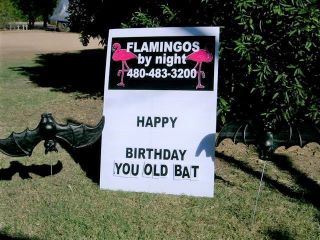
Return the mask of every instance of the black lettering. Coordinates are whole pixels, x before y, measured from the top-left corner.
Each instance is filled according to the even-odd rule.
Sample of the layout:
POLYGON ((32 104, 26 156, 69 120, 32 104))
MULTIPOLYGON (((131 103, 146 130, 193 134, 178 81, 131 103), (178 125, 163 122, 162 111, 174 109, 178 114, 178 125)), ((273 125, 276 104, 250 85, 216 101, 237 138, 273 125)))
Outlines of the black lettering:
POLYGON ((170 154, 171 156, 170 151, 169 149, 168 149, 163 149, 163 160, 169 160, 170 158, 170 154))
POLYGON ((187 150, 175 149, 169 149, 143 148, 136 148, 126 147, 125 150, 125 157, 128 159, 143 159, 164 160, 181 160, 181 161, 185 160, 187 150))
POLYGON ((160 173, 157 172, 157 167, 158 167, 155 163, 153 167, 154 168, 153 171, 153 176, 157 176, 156 177, 160 176, 160 173))
POLYGON ((137 148, 134 148, 134 157, 136 160, 137 156, 137 148))
POLYGON ((172 123, 172 128, 175 128, 175 123, 177 119, 177 117, 174 118, 170 117, 170 119, 172 123))
POLYGON ((153 125, 151 117, 148 117, 146 123, 145 127, 153 127, 153 125))
POLYGON ((191 166, 191 168, 193 171, 193 177, 196 178, 197 178, 197 171, 199 168, 199 166, 191 166))
POLYGON ((147 156, 148 159, 151 159, 151 156, 153 155, 151 155, 153 151, 154 150, 150 148, 146 148, 148 149, 145 149, 148 155, 147 156))
POLYGON ((163 129, 165 125, 169 122, 169 118, 167 117, 162 117, 162 127, 163 129))
POLYGON ((139 172, 139 164, 131 164, 132 171, 131 171, 133 176, 137 176, 139 172), (136 165, 136 169, 135 167, 136 165))
POLYGON ((133 156, 132 152, 132 148, 126 148, 126 158, 132 158, 133 156))
POLYGON ((141 116, 137 116, 137 127, 144 127, 144 116, 140 117, 141 116))
POLYGON ((182 171, 181 170, 182 166, 177 164, 178 165, 174 165, 174 176, 181 176, 182 175, 182 171))
POLYGON ((145 164, 144 169, 144 174, 147 175, 151 175, 152 173, 152 165, 150 164, 145 164))
POLYGON ((160 149, 154 149, 154 159, 162 159, 162 150, 160 149))
POLYGON ((181 160, 184 160, 184 157, 187 150, 179 150, 179 152, 181 155, 181 160))
POLYGON ((182 173, 182 178, 186 178, 184 177, 190 178, 190 176, 189 171, 187 166, 184 166, 183 175, 182 173))
POLYGON ((172 160, 179 160, 177 150, 173 150, 172 152, 171 159, 172 160))
POLYGON ((145 149, 143 148, 139 148, 139 154, 138 158, 141 159, 145 159, 145 149))
POLYGON ((167 176, 168 172, 168 167, 165 165, 161 165, 161 176, 167 176))
POLYGON ((155 117, 154 120, 154 126, 157 127, 157 126, 161 121, 161 117, 155 117))
POLYGON ((122 164, 121 162, 118 166, 118 163, 115 163, 116 171, 117 171, 116 174, 119 174, 121 166, 122 166, 122 164))
POLYGON ((124 163, 122 168, 122 172, 126 175, 129 174, 130 170, 130 165, 128 163, 124 163))

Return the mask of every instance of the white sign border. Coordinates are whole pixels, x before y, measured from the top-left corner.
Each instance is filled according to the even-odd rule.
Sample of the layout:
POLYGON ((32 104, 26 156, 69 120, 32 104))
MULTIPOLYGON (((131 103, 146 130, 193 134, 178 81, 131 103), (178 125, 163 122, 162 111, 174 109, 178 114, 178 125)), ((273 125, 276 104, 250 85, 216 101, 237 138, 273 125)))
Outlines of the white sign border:
MULTIPOLYGON (((219 43, 220 27, 166 27, 164 28, 142 28, 120 29, 111 29, 109 32, 108 42, 107 49, 106 68, 105 75, 105 93, 113 90, 109 90, 109 82, 110 68, 112 44, 112 39, 115 38, 144 37, 157 37, 166 36, 170 37, 179 36, 211 36, 215 37, 214 74, 213 79, 214 83, 213 87, 213 94, 215 99, 217 99, 218 83, 218 63, 219 47, 219 43)), ((216 104, 212 106, 212 111, 216 113, 217 107, 217 101, 216 104)), ((212 128, 212 132, 216 134, 216 124, 212 128)), ((102 175, 102 171, 101 169, 100 182, 100 188, 105 189, 101 187, 102 175)), ((211 194, 203 195, 206 197, 213 197, 213 191, 211 196, 211 194)), ((129 92, 133 90, 120 90, 123 92, 129 92)), ((197 196, 201 195, 187 194, 185 195, 197 196)), ((142 191, 129 190, 128 190, 129 191, 140 192, 142 191)), ((115 189, 109 188, 116 191, 120 189, 115 189)), ((102 144, 105 142, 102 138, 102 144)), ((214 152, 211 156, 214 157, 214 152)), ((173 193, 165 193, 168 194, 175 194, 173 193)), ((101 156, 101 160, 104 158, 101 156)), ((108 116, 105 117, 108 119, 108 116)), ((108 121, 105 122, 108 124, 108 121)), ((104 109, 105 112, 105 106, 104 109)))

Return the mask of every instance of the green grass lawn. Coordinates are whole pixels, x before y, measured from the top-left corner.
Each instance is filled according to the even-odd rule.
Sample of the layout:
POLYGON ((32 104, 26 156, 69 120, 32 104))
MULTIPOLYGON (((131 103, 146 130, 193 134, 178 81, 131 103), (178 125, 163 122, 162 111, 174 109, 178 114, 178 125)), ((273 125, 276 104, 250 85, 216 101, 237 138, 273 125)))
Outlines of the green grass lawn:
MULTIPOLYGON (((73 152, 58 145, 59 152, 45 155, 43 146, 39 143, 31 157, 15 158, 6 156, 0 153, 0 239, 290 239, 320 239, 320 189, 319 180, 320 146, 315 144, 308 146, 306 151, 282 151, 273 162, 268 162, 263 186, 254 223, 252 218, 263 162, 258 159, 254 149, 232 144, 227 141, 218 148, 216 165, 215 198, 197 198, 193 197, 107 191, 99 190, 98 177, 99 157, 97 153, 99 146, 94 146, 81 152, 73 152), (50 168, 51 163, 53 172, 51 177, 50 168)), ((47 71, 53 71, 50 64, 58 62, 66 57, 80 58, 82 53, 69 53, 65 55, 50 55, 50 62, 39 62, 49 56, 39 56, 35 59, 22 62, 17 61, 8 63, 3 62, 0 67, 0 138, 5 138, 13 131, 22 131, 27 127, 32 128, 37 127, 42 112, 52 112, 57 121, 61 123, 72 120, 94 125, 99 121, 102 114, 102 100, 99 94, 70 87, 66 89, 48 84, 40 85, 37 79, 55 81, 47 71)), ((77 67, 67 66, 71 73, 77 71, 77 67)), ((88 83, 96 79, 94 73, 88 83)))

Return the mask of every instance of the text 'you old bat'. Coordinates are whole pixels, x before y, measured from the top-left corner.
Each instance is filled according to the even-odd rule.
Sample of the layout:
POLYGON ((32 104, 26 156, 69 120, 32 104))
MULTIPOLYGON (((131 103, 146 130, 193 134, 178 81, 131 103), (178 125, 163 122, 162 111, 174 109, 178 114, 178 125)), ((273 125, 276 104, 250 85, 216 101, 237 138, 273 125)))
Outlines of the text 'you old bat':
POLYGON ((100 138, 104 125, 104 116, 96 127, 92 127, 82 124, 77 124, 69 123, 65 125, 58 124, 54 119, 51 113, 45 113, 41 115, 41 120, 37 127, 33 130, 26 129, 25 131, 18 133, 13 132, 7 139, 0 139, 0 151, 7 155, 15 157, 31 156, 33 149, 44 139, 45 154, 53 151, 57 151, 56 144, 58 142, 67 144, 73 148, 82 148, 93 144, 100 138))

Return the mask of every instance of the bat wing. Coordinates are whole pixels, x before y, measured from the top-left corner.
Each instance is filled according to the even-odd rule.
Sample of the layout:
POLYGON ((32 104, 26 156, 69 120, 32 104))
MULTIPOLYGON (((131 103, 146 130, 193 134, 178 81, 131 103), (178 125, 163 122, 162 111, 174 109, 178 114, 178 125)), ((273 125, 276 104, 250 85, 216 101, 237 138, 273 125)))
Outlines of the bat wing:
POLYGON ((281 146, 286 146, 284 147, 288 148, 292 146, 298 146, 303 147, 307 144, 311 142, 315 142, 320 144, 320 130, 314 124, 310 123, 305 123, 294 125, 292 125, 288 123, 287 123, 276 129, 273 133, 273 143, 274 149, 275 149, 281 146))
POLYGON ((304 123, 297 125, 292 128, 292 136, 288 145, 288 147, 297 145, 301 147, 303 147, 307 144, 313 142, 320 144, 320 129, 315 126, 314 124, 308 123, 304 123))
POLYGON ((223 127, 219 133, 216 142, 217 147, 221 142, 223 140, 227 138, 231 139, 235 143, 243 143, 248 145, 251 144, 256 144, 257 140, 257 135, 258 131, 257 130, 254 126, 252 122, 248 121, 247 122, 241 121, 235 121, 237 122, 232 122, 227 124, 223 127))
POLYGON ((96 142, 99 138, 101 136, 104 125, 104 118, 103 116, 101 120, 96 127, 90 127, 86 125, 82 124, 75 124, 69 123, 66 125, 61 125, 57 124, 57 129, 56 138, 63 141, 67 143, 74 148, 80 148, 88 146, 96 142))
POLYGON ((31 156, 33 150, 38 143, 42 140, 43 140, 40 133, 39 127, 35 128, 37 129, 31 130, 27 129, 21 133, 17 133, 13 132, 8 138, 4 139, 0 139, 0 151, 10 156, 15 157, 27 156, 31 156))

